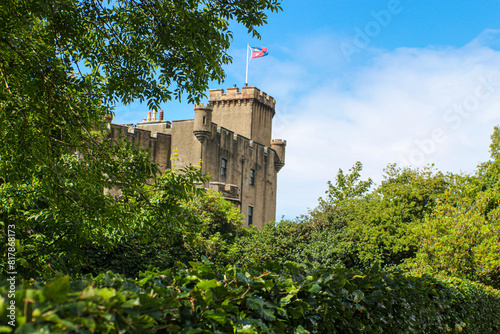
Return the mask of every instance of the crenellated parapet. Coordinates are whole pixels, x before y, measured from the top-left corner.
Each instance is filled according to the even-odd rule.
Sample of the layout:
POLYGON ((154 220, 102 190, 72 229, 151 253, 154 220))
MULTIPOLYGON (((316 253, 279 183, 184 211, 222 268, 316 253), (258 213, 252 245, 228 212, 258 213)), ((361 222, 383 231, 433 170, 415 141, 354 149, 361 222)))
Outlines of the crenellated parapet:
MULTIPOLYGON (((109 128, 110 129, 109 136, 110 139, 117 142, 125 140, 132 144, 133 147, 148 150, 150 151, 151 160, 159 164, 161 171, 171 167, 170 159, 171 151, 171 135, 165 132, 167 130, 159 131, 153 131, 137 127, 137 125, 122 125, 110 123, 109 128)), ((168 124, 164 124, 164 126, 170 128, 171 123, 169 121, 168 124)))
POLYGON ((209 98, 209 102, 213 107, 212 119, 214 123, 231 130, 263 145, 268 146, 270 145, 272 130, 272 120, 275 114, 275 99, 269 95, 252 86, 245 86, 240 90, 236 87, 229 88, 225 91, 221 89, 210 90, 209 98))
POLYGON ((252 86, 245 86, 240 90, 236 87, 228 88, 225 93, 223 89, 214 89, 210 90, 209 97, 209 102, 214 105, 227 104, 229 105, 234 104, 243 104, 252 103, 257 101, 273 110, 274 111, 275 106, 276 102, 273 97, 261 91, 257 88, 252 86))

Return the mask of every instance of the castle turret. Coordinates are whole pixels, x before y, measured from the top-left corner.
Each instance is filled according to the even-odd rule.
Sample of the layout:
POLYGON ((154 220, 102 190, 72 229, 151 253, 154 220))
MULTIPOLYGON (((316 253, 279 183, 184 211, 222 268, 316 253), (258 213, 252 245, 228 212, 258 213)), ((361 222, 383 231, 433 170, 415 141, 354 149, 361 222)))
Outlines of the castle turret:
POLYGON ((110 137, 117 141, 126 140, 136 147, 149 150, 151 160, 157 162, 162 172, 168 169, 181 169, 191 165, 200 166, 200 173, 211 175, 201 186, 221 192, 225 198, 233 202, 241 211, 248 226, 252 225, 261 228, 268 222, 275 220, 278 172, 285 164, 285 150, 287 141, 279 139, 271 140, 272 130, 272 122, 275 112, 275 99, 254 87, 245 86, 240 91, 236 86, 225 91, 221 89, 210 90, 209 104, 194 105, 195 119, 176 120, 172 122, 164 121, 164 111, 150 111, 144 120, 136 124, 122 125, 110 124, 110 137))
POLYGON ((193 132, 197 139, 202 143, 211 136, 212 112, 212 107, 209 103, 207 106, 201 104, 195 106, 194 109, 195 110, 194 127, 193 132))
POLYGON ((279 160, 275 160, 275 166, 276 172, 279 172, 281 169, 285 164, 285 156, 286 140, 277 139, 273 139, 271 142, 271 148, 276 151, 279 160))
POLYGON ((272 126, 272 119, 275 113, 275 99, 261 91, 255 87, 246 86, 241 89, 241 93, 237 87, 227 89, 225 94, 223 89, 218 89, 210 90, 209 101, 213 106, 213 122, 220 126, 228 129, 234 132, 265 146, 269 146, 271 142, 272 126))

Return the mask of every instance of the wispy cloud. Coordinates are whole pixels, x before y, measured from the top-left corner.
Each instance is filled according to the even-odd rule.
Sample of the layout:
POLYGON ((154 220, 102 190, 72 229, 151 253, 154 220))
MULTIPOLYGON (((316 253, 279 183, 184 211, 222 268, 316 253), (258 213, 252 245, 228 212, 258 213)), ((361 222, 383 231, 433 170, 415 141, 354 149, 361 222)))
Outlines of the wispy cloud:
MULTIPOLYGON (((364 164, 364 176, 380 181, 383 168, 389 163, 420 167, 432 162, 442 171, 473 172, 478 163, 487 160, 491 132, 500 119, 500 52, 495 50, 499 40, 500 32, 486 31, 473 41, 461 48, 446 47, 404 48, 381 52, 365 61, 371 64, 339 70, 342 59, 311 64, 293 59, 281 62, 276 58, 256 70, 261 79, 256 85, 273 94, 278 101, 273 137, 288 139, 286 165, 279 175, 278 204, 278 218, 282 215, 293 217, 314 207, 326 189, 326 182, 334 179, 339 168, 346 170, 358 160, 364 164), (325 72, 334 67, 336 75, 327 76, 317 72, 319 66, 323 66, 325 72)), ((314 42, 314 54, 332 54, 338 51, 338 44, 314 42)))
MULTIPOLYGON (((478 163, 489 159, 489 144, 493 126, 500 122, 500 31, 486 30, 463 47, 431 46, 424 48, 400 48, 392 50, 373 49, 369 45, 347 63, 340 47, 346 37, 323 31, 302 36, 294 36, 293 41, 281 41, 279 45, 260 44, 269 47, 270 56, 250 62, 250 83, 277 98, 277 110, 273 126, 273 137, 287 139, 286 166, 279 172, 277 219, 283 215, 292 218, 316 206, 318 197, 323 196, 329 180, 334 180, 339 168, 347 171, 357 160, 364 164, 363 177, 380 182, 384 167, 390 163, 420 167, 432 162, 442 171, 461 172, 473 172, 478 163)), ((226 69, 229 77, 237 82, 227 82, 227 87, 237 84, 243 86, 245 71, 245 47, 232 50, 234 63, 226 69)), ((174 107, 165 106, 167 117, 175 119, 192 117, 192 106, 174 107)), ((123 112, 124 119, 133 118, 137 121, 137 108, 133 106, 123 112)))

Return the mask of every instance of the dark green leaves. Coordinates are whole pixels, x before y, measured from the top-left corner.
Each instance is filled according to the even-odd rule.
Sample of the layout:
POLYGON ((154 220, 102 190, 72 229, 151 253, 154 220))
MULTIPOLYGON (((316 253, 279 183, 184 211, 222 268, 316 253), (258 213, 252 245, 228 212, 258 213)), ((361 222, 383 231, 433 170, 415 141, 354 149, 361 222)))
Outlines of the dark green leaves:
MULTIPOLYGON (((16 308, 18 320, 18 332, 37 332, 64 333, 71 330, 82 333, 95 332, 116 332, 139 333, 162 331, 168 333, 367 333, 427 333, 458 332, 465 327, 468 333, 494 333, 500 324, 500 292, 483 285, 464 280, 411 276, 395 271, 370 270, 363 272, 344 269, 318 269, 310 272, 291 266, 291 271, 285 269, 279 274, 260 266, 253 266, 244 270, 235 267, 213 268, 201 263, 194 263, 190 269, 180 264, 177 269, 144 273, 139 280, 133 280, 109 273, 69 284, 68 277, 57 278, 44 286, 31 286, 27 284, 19 288, 16 294, 16 308), (242 281, 236 277, 246 277, 242 281)), ((6 299, 0 299, 0 316, 5 317, 7 306, 6 299)), ((0 285, 0 294, 5 296, 9 286, 4 280, 0 285)))
MULTIPOLYGON (((179 214, 179 202, 195 193, 187 177, 166 174, 150 187, 146 185, 158 176, 156 165, 150 162, 149 154, 132 149, 131 145, 107 142, 107 123, 116 103, 129 103, 135 100, 145 101, 151 109, 168 100, 185 96, 191 102, 198 102, 212 81, 222 82, 224 75, 223 66, 232 60, 227 52, 231 41, 229 21, 234 20, 248 28, 264 24, 268 12, 281 9, 278 1, 270 0, 223 2, 216 0, 119 0, 111 3, 100 0, 4 0, 0 9, 0 117, 0 221, 7 225, 15 223, 20 244, 26 246, 20 256, 32 268, 24 274, 35 276, 37 271, 44 271, 51 277, 53 268, 74 275, 85 263, 81 256, 81 248, 101 245, 108 250, 134 231, 143 231, 141 237, 148 240, 156 236, 151 231, 165 231, 180 222, 171 216, 179 214), (121 190, 121 196, 112 196, 109 190, 121 190), (150 195, 157 190, 158 196, 150 195)), ((200 179, 195 173, 186 172, 192 183, 200 179)))

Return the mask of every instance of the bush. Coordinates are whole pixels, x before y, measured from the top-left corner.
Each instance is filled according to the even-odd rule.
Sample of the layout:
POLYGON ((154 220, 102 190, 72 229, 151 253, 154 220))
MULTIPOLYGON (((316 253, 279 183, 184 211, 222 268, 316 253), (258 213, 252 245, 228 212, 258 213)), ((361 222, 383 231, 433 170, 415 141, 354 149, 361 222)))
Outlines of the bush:
MULTIPOLYGON (((446 332, 483 333, 497 333, 500 329, 500 292, 477 283, 456 279, 437 279, 430 276, 411 276, 398 271, 385 272, 375 268, 364 272, 348 269, 305 269, 289 262, 283 266, 269 261, 263 266, 249 266, 245 270, 230 266, 217 269, 206 258, 203 263, 191 263, 190 267, 180 264, 170 270, 145 272, 139 279, 132 280, 110 273, 71 282, 69 277, 60 277, 45 285, 26 282, 17 290, 15 298, 16 333, 48 332, 53 333, 104 333, 115 332, 138 333, 153 332, 176 333, 386 333, 441 333, 446 332)), ((3 297, 0 301, 0 317, 7 320, 9 300, 3 297)), ((10 284, 4 280, 0 285, 0 294, 6 297, 10 284)), ((8 332, 13 327, 3 326, 0 331, 8 332)))
POLYGON ((385 170, 384 180, 370 192, 373 182, 369 179, 365 181, 361 180, 362 165, 358 162, 351 168, 349 174, 339 170, 335 182, 329 182, 325 198, 320 198, 318 207, 311 211, 307 218, 317 226, 324 226, 326 231, 321 239, 335 242, 334 246, 330 246, 332 255, 347 267, 365 267, 377 262, 381 265, 397 265, 408 258, 414 258, 418 246, 412 237, 412 228, 436 207, 436 199, 443 196, 444 192, 450 187, 452 180, 451 176, 436 171, 432 165, 419 169, 402 168, 389 164, 385 170), (336 237, 328 236, 328 232, 336 237))
POLYGON ((146 271, 148 267, 167 268, 173 266, 178 261, 185 263, 205 256, 216 263, 226 263, 227 249, 236 237, 242 233, 242 215, 234 205, 224 199, 220 193, 209 191, 202 192, 180 201, 180 207, 175 217, 169 217, 177 220, 176 227, 167 232, 150 232, 146 239, 142 230, 133 235, 125 236, 111 248, 106 248, 93 244, 81 245, 82 256, 85 260, 78 269, 77 273, 97 275, 109 271, 118 272, 127 277, 137 277, 140 271, 146 271))

